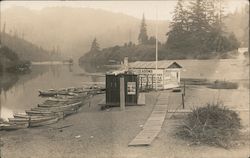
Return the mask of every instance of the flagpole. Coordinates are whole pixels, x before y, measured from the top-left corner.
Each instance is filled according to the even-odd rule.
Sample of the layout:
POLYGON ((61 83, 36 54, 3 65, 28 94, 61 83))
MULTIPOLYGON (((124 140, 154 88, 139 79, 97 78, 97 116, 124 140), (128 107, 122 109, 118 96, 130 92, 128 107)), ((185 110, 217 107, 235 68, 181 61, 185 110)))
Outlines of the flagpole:
POLYGON ((155 27, 156 31, 155 33, 156 33, 155 37, 156 35, 156 51, 155 49, 156 52, 156 56, 155 54, 156 59, 155 63, 156 75, 156 91, 158 88, 158 71, 157 73, 158 67, 158 9, 156 6, 156 29, 155 27))

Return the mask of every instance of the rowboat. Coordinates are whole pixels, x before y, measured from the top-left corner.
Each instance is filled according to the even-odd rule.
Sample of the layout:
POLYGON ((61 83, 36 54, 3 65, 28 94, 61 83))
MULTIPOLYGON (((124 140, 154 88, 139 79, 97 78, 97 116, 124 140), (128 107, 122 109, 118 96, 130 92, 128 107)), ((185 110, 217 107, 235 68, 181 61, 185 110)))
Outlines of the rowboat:
POLYGON ((30 118, 8 118, 10 123, 11 121, 12 123, 15 122, 13 123, 19 122, 23 122, 21 123, 26 122, 28 123, 30 118))
POLYGON ((45 101, 59 102, 67 102, 69 100, 67 99, 52 98, 49 98, 45 101))
POLYGON ((37 117, 51 116, 51 117, 55 116, 59 118, 60 119, 64 117, 64 113, 62 112, 50 112, 46 111, 32 110, 27 110, 26 112, 29 116, 34 117, 34 116, 37 117))
POLYGON ((57 91, 53 90, 43 91, 39 90, 39 96, 54 96, 58 94, 57 91))
POLYGON ((40 126, 47 125, 55 123, 60 119, 56 117, 56 118, 49 119, 40 121, 31 121, 29 125, 31 127, 35 127, 40 126))
POLYGON ((47 116, 54 115, 54 113, 53 112, 43 111, 27 110, 26 109, 26 113, 31 116, 34 115, 38 115, 47 116))
POLYGON ((28 116, 28 118, 9 118, 9 122, 14 123, 24 122, 41 121, 55 118, 57 116, 28 116))
POLYGON ((83 104, 82 103, 81 101, 76 100, 72 101, 74 100, 65 102, 61 103, 63 102, 59 102, 53 103, 55 104, 44 102, 46 103, 38 104, 38 107, 44 108, 57 107, 72 106, 77 103, 79 105, 83 104))
POLYGON ((15 124, 17 123, 12 123, 4 122, 6 123, 1 123, 0 126, 0 130, 15 130, 20 129, 27 128, 29 124, 27 123, 23 123, 15 124))
POLYGON ((30 116, 25 113, 15 113, 13 114, 14 118, 29 118, 30 116))

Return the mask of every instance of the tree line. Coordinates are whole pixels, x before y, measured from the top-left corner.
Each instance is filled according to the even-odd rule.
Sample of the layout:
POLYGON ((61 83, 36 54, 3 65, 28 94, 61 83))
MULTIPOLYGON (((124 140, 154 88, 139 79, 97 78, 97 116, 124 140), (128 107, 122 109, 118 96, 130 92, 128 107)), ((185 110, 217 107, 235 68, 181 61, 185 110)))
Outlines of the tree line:
MULTIPOLYGON (((166 33, 166 42, 162 43, 158 41, 154 36, 149 36, 147 32, 147 26, 145 16, 143 14, 138 37, 138 44, 133 43, 130 41, 122 46, 116 46, 100 50, 100 46, 96 38, 92 42, 90 51, 84 56, 88 58, 91 57, 99 58, 108 61, 108 59, 115 59, 122 62, 124 56, 131 56, 133 60, 155 60, 155 49, 152 47, 158 42, 159 46, 159 59, 183 59, 188 58, 207 59, 216 57, 223 58, 228 58, 228 52, 237 49, 240 45, 233 32, 228 32, 224 23, 225 13, 225 9, 221 0, 194 0, 190 1, 184 0, 178 0, 176 7, 175 7, 170 25, 170 31, 166 33), (132 57, 136 55, 140 57, 132 57)), ((79 61, 84 60, 83 57, 79 61)))

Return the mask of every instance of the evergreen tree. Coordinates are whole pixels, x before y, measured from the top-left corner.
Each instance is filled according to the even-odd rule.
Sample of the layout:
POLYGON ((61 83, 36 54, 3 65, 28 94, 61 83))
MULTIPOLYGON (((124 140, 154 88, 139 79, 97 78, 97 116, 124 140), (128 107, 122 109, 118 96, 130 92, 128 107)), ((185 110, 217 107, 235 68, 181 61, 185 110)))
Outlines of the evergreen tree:
POLYGON ((174 48, 178 47, 180 48, 182 44, 181 45, 181 41, 185 41, 185 37, 186 37, 189 30, 188 17, 189 13, 188 12, 184 7, 183 2, 184 4, 183 0, 178 0, 177 4, 174 11, 173 20, 170 24, 170 26, 171 30, 166 34, 168 37, 167 42, 167 46, 171 48, 171 47, 174 48), (175 42, 178 41, 180 42, 175 42))
POLYGON ((201 57, 210 56, 209 52, 223 52, 231 50, 236 49, 239 45, 233 33, 230 35, 224 31, 225 27, 223 23, 224 13, 224 9, 223 5, 220 0, 198 0, 190 1, 189 6, 183 6, 184 2, 182 0, 178 0, 178 2, 174 11, 173 21, 170 25, 171 30, 167 34, 168 38, 166 44, 167 48, 174 50, 174 52, 186 53, 189 52, 193 55, 197 57, 197 55, 201 57))
POLYGON ((95 37, 92 43, 90 51, 92 52, 96 52, 100 50, 99 43, 98 45, 97 40, 95 37))
POLYGON ((138 38, 139 44, 146 44, 148 39, 147 30, 146 25, 147 27, 145 20, 144 13, 142 19, 142 20, 140 28, 140 32, 138 38))
POLYGON ((186 10, 185 9, 183 5, 183 1, 182 0, 178 0, 177 6, 176 7, 174 11, 173 20, 173 22, 171 22, 170 27, 171 28, 173 29, 168 33, 168 34, 172 33, 177 35, 181 33, 181 34, 184 33, 184 32, 189 30, 188 23, 188 11, 186 10))

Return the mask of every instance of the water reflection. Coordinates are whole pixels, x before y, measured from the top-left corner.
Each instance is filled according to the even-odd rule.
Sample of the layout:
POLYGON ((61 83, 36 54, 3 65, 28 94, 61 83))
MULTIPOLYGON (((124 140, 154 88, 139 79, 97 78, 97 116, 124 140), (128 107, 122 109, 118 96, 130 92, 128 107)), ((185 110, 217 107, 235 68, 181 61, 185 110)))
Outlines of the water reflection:
POLYGON ((1 91, 0 92, 0 112, 1 118, 6 119, 13 116, 13 112, 22 112, 36 106, 37 104, 42 102, 45 98, 38 97, 38 90, 43 89, 71 87, 75 87, 82 86, 83 82, 89 81, 92 82, 99 82, 104 81, 104 77, 96 76, 95 77, 89 76, 84 76, 74 75, 77 74, 83 73, 86 71, 77 65, 32 65, 32 70, 30 74, 20 75, 9 74, 1 77, 0 80, 1 91), (6 80, 9 82, 4 82, 6 80))

